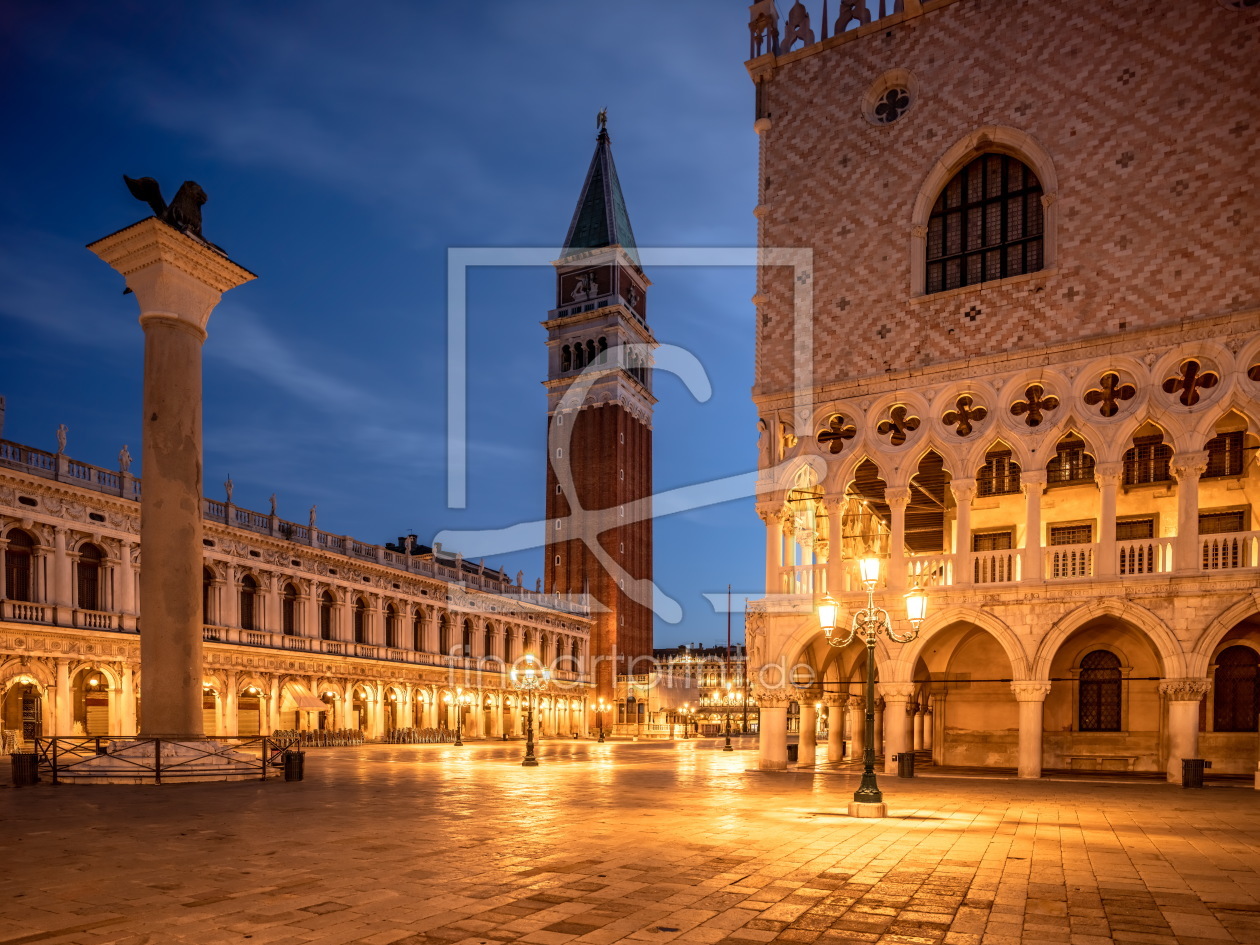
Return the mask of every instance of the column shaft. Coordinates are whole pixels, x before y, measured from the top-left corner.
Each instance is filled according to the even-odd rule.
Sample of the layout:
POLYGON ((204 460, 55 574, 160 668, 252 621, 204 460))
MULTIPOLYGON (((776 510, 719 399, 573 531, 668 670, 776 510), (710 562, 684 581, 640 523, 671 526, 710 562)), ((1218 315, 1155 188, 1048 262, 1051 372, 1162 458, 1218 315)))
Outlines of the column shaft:
POLYGON ((798 742, 798 765, 802 767, 811 767, 816 764, 817 744, 817 711, 814 703, 800 703, 800 730, 798 742))
POLYGON ((760 710, 759 754, 758 766, 759 770, 772 771, 785 770, 787 766, 786 736, 787 718, 787 705, 763 705, 760 710))

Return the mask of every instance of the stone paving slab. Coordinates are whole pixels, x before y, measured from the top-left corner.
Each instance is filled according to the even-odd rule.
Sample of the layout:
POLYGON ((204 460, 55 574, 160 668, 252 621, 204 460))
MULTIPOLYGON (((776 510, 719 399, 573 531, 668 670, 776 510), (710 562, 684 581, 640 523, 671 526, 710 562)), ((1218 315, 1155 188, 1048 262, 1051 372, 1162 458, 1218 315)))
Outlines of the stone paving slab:
POLYGON ((544 742, 538 769, 519 767, 519 744, 379 746, 308 751, 305 782, 154 786, 0 786, 0 945, 369 945, 665 942, 740 945, 770 942, 1001 945, 1008 943, 1213 945, 1260 942, 1260 796, 1244 785, 1216 785, 1196 792, 1165 784, 949 778, 881 779, 891 816, 858 821, 843 815, 858 778, 853 770, 758 774, 750 748, 724 754, 718 740, 669 743, 544 742))

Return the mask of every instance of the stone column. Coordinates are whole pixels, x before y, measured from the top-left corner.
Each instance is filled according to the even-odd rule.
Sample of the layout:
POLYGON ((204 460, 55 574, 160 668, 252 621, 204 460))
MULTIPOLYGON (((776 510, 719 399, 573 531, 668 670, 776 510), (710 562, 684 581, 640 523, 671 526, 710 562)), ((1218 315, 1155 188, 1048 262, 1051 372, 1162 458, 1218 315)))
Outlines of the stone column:
POLYGON ((236 671, 230 670, 225 673, 226 685, 223 703, 223 734, 227 736, 235 736, 239 734, 238 691, 238 675, 236 671))
POLYGON ((780 582, 780 569, 782 565, 782 550, 783 536, 781 524, 781 509, 777 506, 764 506, 758 508, 758 514, 764 522, 766 529, 765 560, 766 587, 777 593, 781 591, 780 582))
POLYGON ((137 731, 137 713, 134 668, 130 662, 124 662, 122 670, 122 676, 120 706, 120 731, 123 736, 134 736, 137 731))
POLYGON ((886 774, 896 774, 898 766, 895 756, 901 753, 910 751, 911 741, 909 733, 911 718, 908 712, 909 700, 913 697, 914 689, 913 684, 903 683, 880 683, 878 688, 885 703, 884 718, 885 722, 884 739, 884 750, 885 770, 886 774))
MULTIPOLYGON (((877 696, 874 708, 874 742, 873 749, 877 757, 884 753, 885 743, 884 733, 885 717, 885 701, 877 696)), ((865 709, 860 716, 863 733, 863 742, 865 731, 865 709)))
POLYGON ((1178 484, 1177 490, 1178 525, 1174 556, 1174 569, 1178 572, 1196 572, 1201 570, 1198 527, 1198 485, 1201 475, 1206 471, 1208 454, 1204 451, 1188 453, 1180 453, 1174 456, 1170 469, 1178 484))
POLYGON ((145 630, 141 637, 141 663, 146 679, 142 735, 168 738, 195 737, 203 733, 201 706, 202 656, 201 589, 202 577, 202 407, 201 352, 209 316, 224 292, 255 277, 203 243, 151 217, 91 244, 90 249, 125 277, 140 306, 140 320, 145 336, 143 412, 141 538, 146 563, 141 573, 140 604, 145 630))
POLYGON ((1043 470, 1025 472, 1021 474, 1021 487, 1026 499, 1026 516, 1022 580, 1039 582, 1045 579, 1043 560, 1043 543, 1041 513, 1041 505, 1042 495, 1046 487, 1046 474, 1043 470))
POLYGON ((765 771, 780 771, 787 769, 787 720, 789 693, 780 689, 771 690, 759 689, 756 695, 760 710, 758 769, 765 771))
POLYGON ((1095 478, 1100 491, 1099 534, 1099 551, 1100 561, 1095 562, 1096 574, 1101 577, 1115 577, 1119 572, 1118 552, 1116 536, 1117 502, 1118 489, 1123 475, 1123 464, 1118 462, 1098 464, 1095 469, 1095 478))
POLYGON ((280 719, 281 705, 281 684, 279 678, 273 677, 270 684, 269 691, 270 696, 267 703, 268 723, 268 734, 282 728, 280 719))
MULTIPOLYGON (((828 546, 828 555, 825 569, 827 594, 836 597, 845 591, 844 572, 845 560, 842 554, 843 543, 841 525, 843 504, 845 500, 843 496, 827 496, 823 502, 828 515, 830 531, 828 546)), ((822 591, 820 589, 817 594, 821 596, 822 591)))
POLYGON ((55 734, 59 736, 70 736, 73 732, 73 697, 71 690, 68 659, 58 658, 56 662, 55 711, 55 734))
MULTIPOLYGON (((126 630, 134 630, 136 626, 135 587, 135 575, 132 557, 134 546, 131 541, 124 540, 121 544, 121 548, 119 560, 117 608, 120 615, 120 626, 126 630)), ((127 733, 134 734, 134 729, 127 733)))
POLYGON ((121 726, 120 706, 121 698, 121 680, 118 686, 110 685, 106 688, 108 718, 107 733, 112 736, 122 735, 121 726))
POLYGON ((906 549, 905 544, 905 513, 911 497, 910 487, 898 487, 885 489, 885 500, 891 509, 890 538, 890 554, 887 572, 886 586, 890 592, 904 592, 907 584, 906 549))
POLYGON ((828 701, 828 727, 827 760, 832 763, 838 763, 842 761, 844 756, 844 726, 846 697, 834 697, 828 701))
POLYGON ((1167 725, 1168 737, 1167 780, 1171 783, 1181 783, 1181 759, 1199 757, 1198 748, 1199 724, 1199 703, 1211 687, 1211 681, 1203 678, 1182 678, 1166 680, 1160 683, 1159 691, 1167 700, 1167 725))
POLYGON ((976 492, 976 479, 952 479, 950 486, 956 505, 956 515, 954 541, 954 564, 955 584, 974 584, 974 573, 971 555, 971 504, 976 492))
POLYGON ((1043 754, 1043 712, 1045 699, 1051 688, 1051 683, 1042 681, 1018 681, 1011 682, 1011 688, 1018 702, 1019 733, 1018 742, 1018 777, 1035 779, 1041 777, 1043 754))
POLYGON ((817 754, 817 712, 815 702, 800 702, 800 729, 798 743, 798 757, 797 764, 801 767, 812 767, 816 764, 817 754))
POLYGON ((923 736, 922 749, 931 752, 934 740, 933 735, 934 717, 932 701, 929 696, 923 711, 923 736))
POLYGON ((860 695, 856 697, 850 697, 847 708, 847 718, 850 741, 848 755, 850 759, 860 761, 865 747, 865 728, 863 699, 860 695))
POLYGON ((52 559, 51 603, 55 606, 54 624, 64 626, 73 626, 72 608, 73 604, 73 577, 72 560, 67 550, 66 529, 59 526, 54 528, 54 541, 52 559))
POLYGON ((916 704, 913 708, 913 714, 912 718, 913 730, 912 750, 917 751, 924 749, 924 737, 925 713, 921 705, 916 704))

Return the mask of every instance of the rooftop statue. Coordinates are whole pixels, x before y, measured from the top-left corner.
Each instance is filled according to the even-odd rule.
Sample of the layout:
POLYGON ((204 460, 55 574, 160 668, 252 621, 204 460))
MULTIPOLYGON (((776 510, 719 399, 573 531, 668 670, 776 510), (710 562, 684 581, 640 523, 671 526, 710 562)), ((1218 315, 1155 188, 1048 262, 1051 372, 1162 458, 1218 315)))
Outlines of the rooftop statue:
POLYGON ((184 181, 171 203, 167 205, 162 196, 159 183, 151 177, 135 179, 123 174, 125 183, 133 197, 148 204, 156 217, 173 228, 194 238, 219 252, 224 250, 206 240, 202 233, 201 206, 207 202, 207 195, 198 183, 191 181, 184 181))

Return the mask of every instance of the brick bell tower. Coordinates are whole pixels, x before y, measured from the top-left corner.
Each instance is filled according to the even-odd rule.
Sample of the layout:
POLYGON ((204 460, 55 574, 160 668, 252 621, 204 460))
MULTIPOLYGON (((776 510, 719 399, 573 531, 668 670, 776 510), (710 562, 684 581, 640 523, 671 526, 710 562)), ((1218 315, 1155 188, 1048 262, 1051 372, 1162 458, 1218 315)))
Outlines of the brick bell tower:
POLYGON ((559 594, 589 594, 593 621, 591 650, 597 695, 613 700, 615 675, 633 671, 636 658, 652 656, 653 523, 651 518, 653 397, 651 390, 652 350, 658 345, 646 321, 646 296, 650 282, 642 271, 624 199, 613 160, 605 115, 601 113, 596 147, 556 269, 557 301, 543 325, 548 330, 548 423, 546 591, 559 594))

